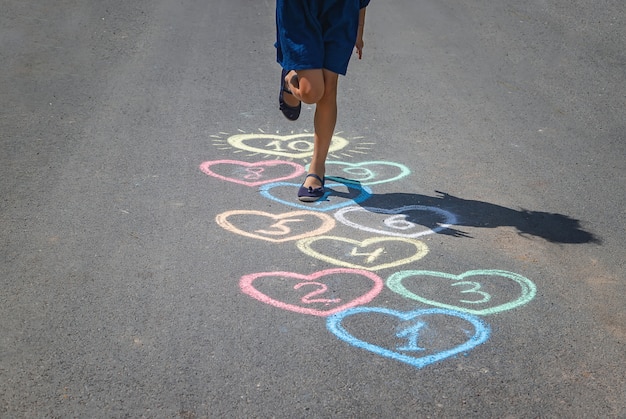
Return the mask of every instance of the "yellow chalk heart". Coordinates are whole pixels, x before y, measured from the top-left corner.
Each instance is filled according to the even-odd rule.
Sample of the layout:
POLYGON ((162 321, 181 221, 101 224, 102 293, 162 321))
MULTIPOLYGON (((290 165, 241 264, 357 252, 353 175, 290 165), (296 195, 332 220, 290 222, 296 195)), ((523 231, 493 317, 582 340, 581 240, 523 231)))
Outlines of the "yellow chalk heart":
MULTIPOLYGON (((304 253, 310 256, 335 265, 347 267, 355 269, 362 269, 374 271, 395 267, 419 260, 425 256, 428 252, 428 248, 425 243, 417 240, 406 238, 382 237, 375 237, 360 241, 342 237, 326 236, 319 236, 301 239, 297 243, 297 247, 304 253), (374 265, 378 261, 385 258, 389 253, 388 248, 391 243, 399 244, 410 256, 374 265), (332 256, 323 253, 313 248, 313 244, 318 244, 323 241, 330 242, 322 248, 327 250, 335 248, 338 241, 343 249, 351 249, 342 255, 346 258, 340 259, 339 254, 332 256), (335 242, 334 246, 329 243, 335 242), (361 263, 353 262, 357 260, 361 263)), ((388 255, 386 259, 390 259, 388 255)))
MULTIPOLYGON (((242 150, 261 154, 279 156, 290 158, 301 159, 312 156, 313 151, 314 135, 309 133, 289 135, 285 136, 269 134, 240 134, 229 137, 227 140, 230 146, 242 150)), ((341 137, 333 136, 329 152, 330 153, 343 149, 348 145, 348 141, 341 137)))

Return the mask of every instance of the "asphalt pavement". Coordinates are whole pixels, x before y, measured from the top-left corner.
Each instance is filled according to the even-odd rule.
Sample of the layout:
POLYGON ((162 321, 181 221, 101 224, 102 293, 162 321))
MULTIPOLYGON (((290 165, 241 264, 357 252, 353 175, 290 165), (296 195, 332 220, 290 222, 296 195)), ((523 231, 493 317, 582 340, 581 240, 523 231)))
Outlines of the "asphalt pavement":
POLYGON ((274 2, 234 0, 85 0, 2 0, 0 18, 0 418, 71 417, 213 418, 218 417, 498 417, 626 417, 626 57, 626 10, 622 0, 497 0, 372 0, 367 13, 363 60, 354 59, 339 83, 339 117, 327 167, 327 197, 308 205, 295 198, 311 155, 314 106, 305 106, 297 123, 286 120, 278 110, 279 67, 275 61, 274 2))

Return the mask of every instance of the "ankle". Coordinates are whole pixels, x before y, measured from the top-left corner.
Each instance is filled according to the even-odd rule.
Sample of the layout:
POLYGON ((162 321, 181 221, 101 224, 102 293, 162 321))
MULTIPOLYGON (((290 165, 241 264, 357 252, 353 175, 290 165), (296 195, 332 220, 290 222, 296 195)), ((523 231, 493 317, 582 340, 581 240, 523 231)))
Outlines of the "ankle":
POLYGON ((315 188, 323 186, 324 182, 324 178, 323 174, 319 174, 311 171, 309 171, 304 181, 303 185, 306 187, 315 187, 315 188), (316 177, 310 175, 315 175, 319 177, 319 179, 316 177))
POLYGON ((323 179, 325 174, 325 167, 323 166, 316 166, 310 165, 307 173, 310 174, 314 174, 318 176, 323 179))

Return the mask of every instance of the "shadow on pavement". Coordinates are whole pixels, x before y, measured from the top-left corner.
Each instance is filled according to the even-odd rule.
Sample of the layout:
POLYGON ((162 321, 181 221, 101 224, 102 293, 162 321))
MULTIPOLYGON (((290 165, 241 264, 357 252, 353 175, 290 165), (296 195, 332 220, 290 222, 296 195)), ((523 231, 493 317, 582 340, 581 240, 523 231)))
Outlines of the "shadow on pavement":
MULTIPOLYGON (((524 235, 539 237, 554 243, 580 244, 587 243, 601 244, 601 239, 581 227, 581 221, 562 214, 522 209, 517 210, 486 202, 461 198, 439 191, 434 191, 440 195, 434 197, 426 195, 405 193, 373 194, 366 201, 359 204, 365 209, 369 208, 392 209, 412 205, 418 205, 439 208, 457 215, 455 226, 462 226, 482 228, 493 228, 505 226, 510 226, 516 228, 520 235, 524 235)), ((442 220, 432 216, 430 220, 421 217, 417 219, 408 212, 406 220, 410 222, 432 228, 438 227, 442 220)), ((351 186, 356 185, 360 188, 360 183, 349 179, 339 178, 332 179, 343 183, 351 190, 349 194, 334 193, 333 195, 341 196, 350 199, 355 193, 351 186)), ((468 233, 451 227, 438 230, 438 234, 450 235, 456 237, 471 237, 468 233)))
MULTIPOLYGON (((407 205, 420 205, 437 207, 452 212, 458 216, 457 226, 462 226, 484 228, 494 228, 504 226, 510 226, 516 228, 521 235, 528 235, 540 237, 550 242, 575 244, 590 243, 600 244, 601 240, 593 234, 584 230, 578 220, 562 214, 523 209, 517 210, 482 201, 459 198, 443 192, 435 191, 441 196, 435 197, 417 194, 394 193, 386 194, 374 194, 367 202, 367 206, 381 207, 390 209, 407 205)), ((451 228, 447 228, 438 233, 460 237, 468 237, 467 233, 451 228)), ((417 222, 418 220, 407 219, 408 221, 417 222)))

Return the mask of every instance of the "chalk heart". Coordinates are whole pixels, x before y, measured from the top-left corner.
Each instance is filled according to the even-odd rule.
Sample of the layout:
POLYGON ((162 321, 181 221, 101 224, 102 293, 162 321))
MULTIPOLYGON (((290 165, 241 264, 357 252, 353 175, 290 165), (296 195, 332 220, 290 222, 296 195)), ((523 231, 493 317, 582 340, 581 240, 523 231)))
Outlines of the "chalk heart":
MULTIPOLYGON (((409 270, 397 272, 388 278, 386 284, 393 291, 407 298, 432 306, 459 311, 476 315, 488 315, 516 308, 525 304, 532 300, 536 294, 536 286, 531 280, 513 272, 498 270, 474 270, 458 275, 434 271, 409 270), (408 290, 402 282, 409 277, 420 277, 426 279, 438 279, 449 282, 452 287, 449 291, 457 295, 463 295, 462 305, 447 304, 418 295, 416 291, 408 290), (488 307, 492 296, 481 289, 481 279, 484 283, 487 277, 491 281, 515 282, 519 287, 519 296, 512 300, 499 305, 488 307), (482 309, 469 308, 479 302, 488 306, 482 309)), ((503 287, 504 290, 511 287, 503 287)))
MULTIPOLYGON (((253 153, 299 159, 303 159, 312 156, 313 151, 314 135, 310 133, 288 135, 258 134, 240 134, 232 136, 227 139, 228 144, 235 148, 253 153)), ((333 136, 329 151, 330 153, 338 151, 344 148, 348 145, 348 140, 338 136, 333 136)))
POLYGON ((294 178, 300 176, 305 173, 304 167, 296 163, 276 160, 255 162, 248 162, 232 160, 219 160, 217 161, 209 161, 203 162, 200 166, 200 170, 207 175, 223 180, 252 187, 294 178), (225 176, 213 170, 217 166, 234 166, 235 172, 241 172, 241 178, 225 176), (285 175, 279 177, 271 178, 266 177, 265 172, 267 168, 273 171, 284 169, 285 175))
POLYGON ((317 212, 309 211, 296 211, 278 214, 273 214, 256 210, 232 210, 220 214, 216 216, 216 223, 226 230, 244 236, 277 243, 292 241, 323 234, 333 229, 335 225, 334 219, 328 215, 317 212), (229 220, 236 217, 244 220, 239 222, 245 225, 245 217, 250 217, 263 218, 267 219, 267 228, 262 228, 252 231, 247 231, 244 226, 238 227, 229 220), (303 224, 307 226, 308 230, 303 233, 293 233, 292 227, 298 224, 303 224), (318 226, 310 230, 310 226, 318 226))
MULTIPOLYGON (((406 363, 418 369, 461 353, 467 352, 479 345, 487 341, 490 335, 490 327, 479 318, 466 313, 456 312, 452 310, 440 309, 423 309, 406 312, 402 312, 380 307, 356 307, 335 314, 327 318, 327 329, 340 339, 352 345, 391 359, 406 363), (410 355, 420 352, 410 352, 402 351, 397 348, 392 349, 373 344, 368 341, 352 335, 342 324, 345 319, 352 316, 365 316, 372 321, 378 317, 371 314, 378 314, 396 317, 400 322, 422 322, 430 328, 429 319, 436 315, 460 318, 468 322, 474 328, 474 334, 465 342, 445 350, 420 357, 410 355)), ((419 338, 416 333, 415 338, 419 338)))
MULTIPOLYGON (((356 163, 351 163, 339 161, 326 161, 328 171, 337 172, 337 168, 332 166, 337 166, 343 172, 341 177, 347 177, 356 181, 363 185, 372 185, 396 181, 405 177, 412 172, 409 168, 399 163, 383 161, 371 161, 356 163)), ((327 177, 332 180, 332 176, 327 177)))
POLYGON ((417 240, 404 238, 376 237, 360 241, 342 237, 326 236, 317 236, 319 237, 306 238, 302 239, 297 242, 298 249, 310 256, 335 265, 358 269, 363 269, 374 271, 390 268, 413 262, 422 259, 428 252, 428 247, 422 242, 417 240), (387 253, 385 246, 391 243, 404 249, 405 253, 411 256, 376 265, 372 264, 382 255, 387 253), (352 259, 356 258, 363 259, 369 264, 361 265, 345 259, 342 259, 323 253, 316 249, 326 249, 330 251, 336 247, 337 242, 344 245, 349 244, 351 249, 350 253, 344 253, 344 257, 352 259))
POLYGON ((260 301, 275 307, 299 313, 325 317, 350 308, 369 303, 382 291, 384 284, 381 278, 370 272, 359 270, 336 268, 316 272, 310 275, 305 275, 292 272, 275 272, 257 273, 243 276, 240 281, 240 288, 242 292, 260 301), (334 283, 337 276, 345 276, 360 277, 371 283, 371 288, 365 293, 349 300, 337 296, 344 294, 349 294, 350 284, 346 284, 345 290, 333 290, 332 296, 324 295, 328 288, 325 282, 332 278, 334 283), (302 304, 287 303, 269 296, 255 288, 255 280, 275 278, 273 285, 283 291, 291 292, 296 294, 294 299, 298 299, 302 304), (316 307, 325 302, 326 310, 316 307), (311 293, 311 284, 316 289, 311 293), (309 293, 304 295, 305 291, 309 293))
MULTIPOLYGON (((352 206, 343 208, 335 212, 335 218, 342 223, 348 226, 364 231, 385 235, 398 237, 415 238, 435 233, 445 229, 457 223, 456 215, 448 211, 436 207, 417 205, 411 205, 392 209, 369 207, 352 206), (379 214, 392 215, 383 223, 389 228, 385 229, 372 227, 371 225, 364 225, 350 220, 348 216, 356 214, 379 214), (411 213, 422 213, 428 219, 434 215, 444 221, 436 227, 431 229, 417 224, 418 220, 415 223, 407 220, 406 214, 411 213)), ((372 224, 379 224, 375 219, 372 224)))
POLYGON ((355 184, 333 183, 326 182, 325 187, 325 195, 317 201, 304 204, 294 198, 290 200, 282 199, 274 195, 274 191, 280 193, 280 188, 288 188, 292 191, 294 195, 301 185, 287 182, 277 182, 269 184, 263 185, 259 189, 262 196, 282 204, 297 208, 305 209, 315 211, 326 212, 363 202, 372 197, 371 189, 365 186, 355 184), (351 199, 341 195, 340 193, 335 192, 333 188, 341 188, 346 186, 349 190, 356 191, 355 196, 351 199))

